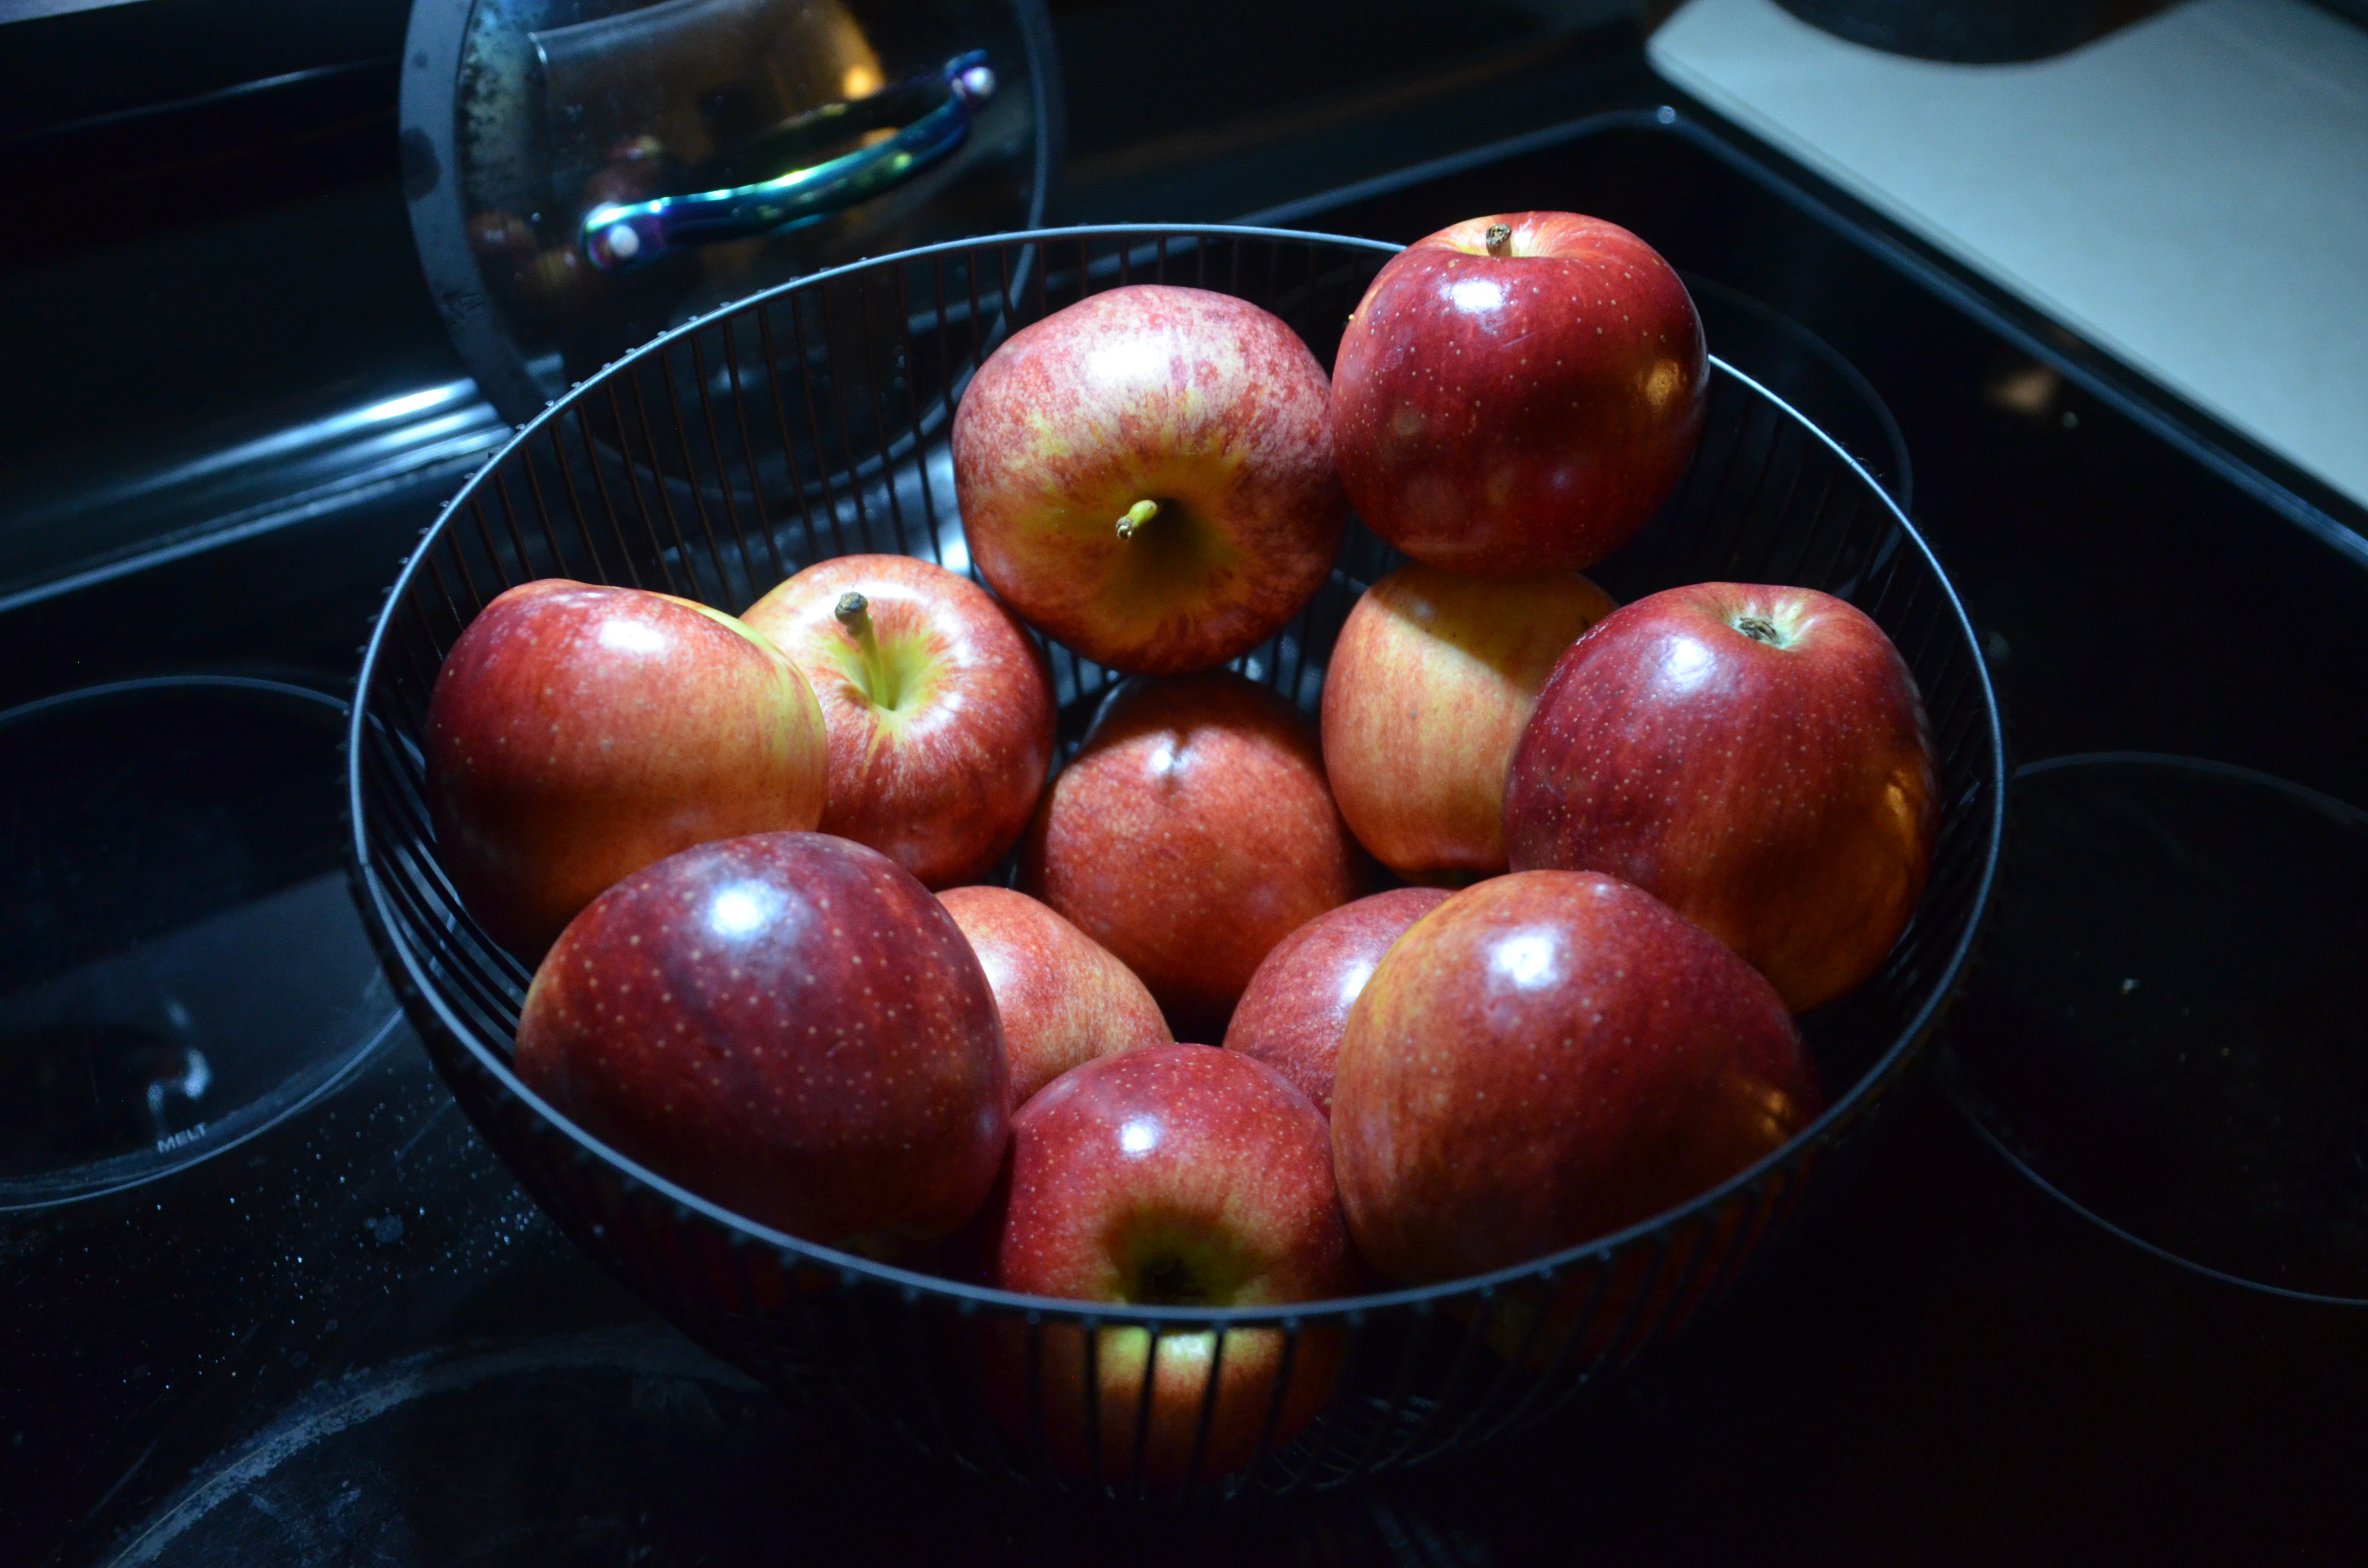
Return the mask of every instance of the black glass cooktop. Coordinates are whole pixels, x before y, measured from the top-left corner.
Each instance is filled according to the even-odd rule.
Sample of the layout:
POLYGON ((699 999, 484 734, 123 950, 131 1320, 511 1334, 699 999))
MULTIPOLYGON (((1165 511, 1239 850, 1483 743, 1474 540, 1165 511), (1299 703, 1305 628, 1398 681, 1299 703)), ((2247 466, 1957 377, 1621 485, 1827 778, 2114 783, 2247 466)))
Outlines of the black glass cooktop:
POLYGON ((158 617, 185 614, 189 653, 169 681, 37 699, 0 717, 10 950, 0 954, 0 1522, 11 1562, 772 1563, 793 1560, 1463 1564, 1587 1562, 2359 1561, 2368 1551, 2368 1316, 2362 1316, 2368 1014, 2359 1004, 2358 821, 2368 776, 2368 596, 2360 520, 2298 499, 2242 447, 1816 187, 1632 82, 1632 107, 1497 151, 1294 207, 1290 222, 1403 240, 1492 206, 1569 206, 1630 223, 1699 280, 1714 347, 1827 426, 1912 506, 1961 586, 2000 685, 2020 760, 1998 924, 1930 1074, 1911 1085, 1854 1176, 1740 1298, 1568 1419, 1474 1460, 1288 1508, 1188 1519, 1038 1504, 861 1447, 705 1358, 558 1239, 477 1141, 386 1004, 336 880, 336 665, 399 545, 283 536, 268 576, 283 667, 261 672, 220 650, 266 648, 205 558, 122 588, 90 624, 0 615, 0 663, 69 673, 126 624, 170 665, 158 617))

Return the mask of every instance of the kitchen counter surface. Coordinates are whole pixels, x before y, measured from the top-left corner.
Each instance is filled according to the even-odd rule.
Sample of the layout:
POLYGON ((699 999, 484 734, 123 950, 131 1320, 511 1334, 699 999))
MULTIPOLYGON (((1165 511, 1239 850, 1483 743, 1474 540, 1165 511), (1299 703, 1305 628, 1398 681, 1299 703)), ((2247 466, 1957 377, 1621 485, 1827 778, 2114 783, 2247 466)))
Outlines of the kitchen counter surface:
POLYGON ((2149 377, 2351 497, 2368 503, 2368 32, 2297 0, 2191 0, 2055 59, 2018 65, 1959 65, 1890 55, 1829 36, 1766 0, 1690 0, 1650 41, 1651 63, 1671 81, 2149 377))

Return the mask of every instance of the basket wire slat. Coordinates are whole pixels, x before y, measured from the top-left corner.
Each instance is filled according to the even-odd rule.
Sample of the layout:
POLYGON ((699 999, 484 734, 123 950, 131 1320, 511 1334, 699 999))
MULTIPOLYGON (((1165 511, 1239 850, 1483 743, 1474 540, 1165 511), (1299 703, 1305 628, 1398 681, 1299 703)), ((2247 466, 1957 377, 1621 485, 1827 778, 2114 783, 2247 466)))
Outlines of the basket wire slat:
POLYGON ((472 557, 483 563, 483 569, 495 585, 492 597, 484 594, 482 589, 476 590, 480 597, 496 597, 518 581, 511 575, 510 562, 495 543, 482 507, 472 502, 469 515, 474 528, 465 529, 456 526, 447 531, 446 541, 454 559, 461 563, 462 570, 474 585, 476 570, 467 564, 472 557))
MULTIPOLYGON (((1202 1394, 1193 1422, 1193 1436, 1184 1472, 1184 1484, 1188 1487, 1197 1479, 1206 1457, 1221 1392, 1226 1349, 1232 1335, 1221 1329, 1213 1336, 1209 1369, 1204 1378, 1202 1394)), ((1149 1428, 1149 1417, 1145 1416, 1145 1429, 1149 1428)), ((1152 1385, 1146 1379, 1146 1391, 1152 1385)), ((1144 1461, 1138 1457, 1138 1468, 1144 1461)))
POLYGON ((769 308, 759 306, 754 313, 759 349, 766 370, 765 379, 787 480, 786 491, 798 506, 803 540, 810 553, 820 553, 821 544, 814 522, 812 504, 790 433, 788 407, 782 396, 782 382, 786 378, 772 330, 769 308))
POLYGON ((1486 1442, 1513 1423, 1523 1397, 1537 1386, 1531 1360, 1549 1318, 1544 1305, 1553 1299, 1561 1272, 1549 1270, 1533 1279, 1521 1281, 1493 1293, 1500 1322, 1508 1311, 1501 1304, 1508 1294, 1519 1305, 1520 1316, 1519 1334, 1509 1353, 1497 1355, 1488 1387, 1450 1437, 1451 1447, 1460 1449, 1486 1442))
POLYGON ((692 385, 698 407, 698 427, 704 430, 706 440, 704 450, 714 472, 714 490, 720 498, 727 530, 734 542, 742 574, 742 584, 734 588, 735 596, 753 597, 757 585, 765 580, 749 546, 737 499, 741 487, 734 483, 715 412, 710 384, 711 369, 706 345, 707 332, 703 329, 692 332, 687 338, 691 361, 692 385))
POLYGON ((447 555, 463 592, 456 597, 451 593, 450 581, 439 574, 439 586, 443 587, 456 619, 473 618, 494 596, 484 593, 470 570, 460 545, 461 535, 456 531, 446 536, 447 555), (466 598, 468 608, 464 615, 461 608, 461 598, 466 598))
MULTIPOLYGON (((1678 1212, 1518 1271, 1359 1300, 1236 1313, 1035 1301, 901 1272, 785 1237, 730 1215, 597 1143, 522 1087, 507 1056, 529 973, 485 937, 436 861, 421 749, 435 671, 460 631, 500 591, 552 574, 660 587, 737 613, 786 575, 825 556, 891 550, 945 563, 958 537, 948 442, 962 393, 999 343, 1051 309, 1144 278, 1221 288, 1284 316, 1323 360, 1390 246, 1247 229, 1121 227, 1008 235, 928 249, 805 278, 691 324, 608 368, 520 433, 456 498, 399 578, 366 654, 349 744, 356 894, 405 1007, 472 1118, 567 1233, 701 1342, 796 1398, 840 1410, 886 1439, 1021 1485, 1151 1498, 1271 1496, 1411 1465, 1544 1419, 1726 1296, 1782 1234, 1904 1072, 1955 983, 1987 900, 2001 826, 2002 759, 1994 699, 1964 612, 1910 526, 1864 472, 1762 389, 1718 365, 1697 456, 1655 524, 1592 575, 1622 600, 1705 577, 1796 582, 1850 597, 1885 628, 1916 672, 1931 714, 1945 810, 1936 869, 1918 916, 1873 983, 1803 1021, 1831 1108, 1796 1143, 1678 1212), (1197 1404, 1167 1410, 1161 1358, 1206 1350, 1197 1404), (1330 1401, 1303 1431, 1290 1420, 1303 1377, 1330 1378, 1330 1401), (1258 1429, 1220 1440, 1232 1402, 1255 1397, 1258 1429), (1054 1457, 1060 1434, 1082 1460, 1073 1475, 1054 1457), (1220 1447, 1239 1469, 1208 1474, 1220 1447), (1153 1475, 1183 1453, 1181 1480, 1153 1475)), ((1404 559, 1353 520, 1336 568, 1298 618, 1234 666, 1314 713, 1329 650, 1359 595, 1404 559)), ((1062 758, 1073 753, 1113 674, 1053 646, 1062 758)))
POLYGON ((1148 1495, 1148 1464, 1154 1425, 1154 1402, 1158 1387, 1157 1370, 1161 1349, 1166 1338, 1163 1325, 1153 1325, 1145 1346, 1144 1371, 1136 1394, 1134 1418, 1131 1425, 1131 1458, 1127 1472, 1134 1496, 1139 1500, 1148 1495))
MULTIPOLYGON (((585 455, 585 465, 600 502, 601 516, 606 519, 610 536, 632 580, 630 585, 640 587, 646 585, 624 531, 590 426, 588 399, 578 399, 572 403, 573 423, 585 455)), ((564 426, 564 422, 553 422, 553 443, 564 472, 570 474, 570 502, 580 509, 580 504, 574 491, 573 469, 561 433, 564 426)))
POLYGON ((688 540, 674 506, 670 485, 660 461, 658 449, 637 361, 627 361, 627 369, 602 377, 614 415, 618 452, 658 561, 667 562, 669 548, 659 540, 655 521, 642 493, 642 478, 646 470, 673 540, 673 551, 684 563, 685 583, 676 584, 670 564, 666 571, 669 590, 686 590, 694 597, 701 591, 688 540), (629 427, 616 390, 620 381, 632 394, 635 425, 629 427), (633 460, 629 429, 639 428, 645 462, 633 460))
MULTIPOLYGON (((592 577, 603 584, 612 577, 599 554, 599 546, 592 539, 592 528, 585 525, 585 511, 571 494, 566 511, 562 514, 592 566, 592 577)), ((535 498, 535 517, 541 518, 544 528, 552 528, 552 507, 542 494, 542 464, 533 448, 529 448, 519 467, 526 469, 526 493, 535 498)), ((566 477, 566 454, 559 446, 559 422, 553 419, 542 427, 542 435, 552 437, 552 449, 559 454, 559 473, 566 477)))
MULTIPOLYGON (((1087 1474, 1089 1484, 1098 1491, 1105 1487, 1102 1428, 1103 1402, 1099 1393, 1101 1385, 1099 1381, 1102 1318, 1088 1312, 1078 1325, 1082 1375, 1080 1382, 1087 1474)), ((1045 1332, 1045 1325, 1038 1326, 1040 1339, 1045 1332)))
MULTIPOLYGON (((505 590, 512 585, 501 551, 494 542, 491 522, 485 515, 482 494, 472 491, 467 498, 468 511, 475 525, 476 532, 487 558, 496 563, 496 569, 503 578, 505 590)), ((513 559, 522 561, 525 553, 521 540, 517 545, 513 559)))
POLYGON ((1277 1435, 1289 1391, 1298 1369, 1303 1330, 1300 1321, 1291 1318, 1281 1326, 1281 1339, 1278 1351, 1276 1377, 1268 1392, 1258 1435, 1244 1473, 1252 1477, 1277 1468, 1277 1435))
POLYGON ((913 359, 922 339, 910 329, 916 319, 911 304, 911 290, 906 267, 899 266, 892 269, 899 319, 906 324, 903 376, 908 437, 916 460, 912 467, 919 490, 920 510, 932 564, 944 566, 942 530, 934 525, 940 515, 931 485, 928 462, 924 456, 923 410, 927 403, 920 395, 921 371, 913 359))
POLYGON ((1837 479, 1843 477, 1828 467, 1816 471, 1816 494, 1805 508, 1805 525, 1787 528, 1767 558, 1763 574, 1770 582, 1797 581, 1810 552, 1827 528, 1826 521, 1837 479))
MULTIPOLYGON (((893 363, 884 366, 880 360, 872 329, 872 306, 871 272, 856 274, 860 304, 856 313, 860 356, 871 393, 870 401, 875 428, 881 432, 884 449, 891 428, 885 390, 893 381, 893 363)), ((885 485, 892 528, 899 554, 918 554, 912 547, 906 517, 894 483, 885 485)), ((925 472, 925 465, 916 465, 915 472, 925 472)))

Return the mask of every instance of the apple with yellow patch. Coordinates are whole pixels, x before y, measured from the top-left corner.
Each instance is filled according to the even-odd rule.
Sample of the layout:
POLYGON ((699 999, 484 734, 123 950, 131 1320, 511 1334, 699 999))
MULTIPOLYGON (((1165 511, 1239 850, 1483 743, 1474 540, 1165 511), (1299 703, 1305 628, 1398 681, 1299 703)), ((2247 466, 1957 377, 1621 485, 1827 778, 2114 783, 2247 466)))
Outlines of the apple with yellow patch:
POLYGON ((1093 295, 1018 332, 980 368, 956 413, 951 438, 957 497, 972 555, 985 581, 1030 624, 1094 662, 1133 675, 1167 675, 1212 668, 1256 646, 1290 620, 1328 574, 1344 534, 1347 507, 1333 460, 1329 382, 1311 351, 1284 322, 1246 301, 1219 292, 1162 285, 1132 285, 1093 295))
POLYGON ((1565 650, 1617 607, 1606 593, 1577 573, 1548 573, 1524 577, 1473 577, 1414 562, 1377 581, 1353 607, 1328 661, 1321 709, 1326 769, 1343 816, 1366 849, 1408 881, 1452 887, 1507 869, 1503 799, 1512 755, 1548 676, 1565 650))
POLYGON ((802 570, 760 599, 744 619, 781 648, 809 681, 821 704, 828 744, 828 794, 820 830, 877 848, 934 890, 978 881, 1005 856, 1028 823, 1048 776, 1054 744, 1055 705, 1044 653, 1021 625, 985 589, 939 566, 902 555, 866 554, 827 560, 802 570))
POLYGON ((426 791, 438 859, 467 907, 493 939, 528 961, 538 960, 574 916, 611 884, 654 862, 703 842, 753 833, 814 828, 823 812, 826 780, 824 719, 806 680, 769 639, 728 614, 670 595, 552 578, 515 585, 487 604, 446 653, 430 697, 425 748, 426 791))

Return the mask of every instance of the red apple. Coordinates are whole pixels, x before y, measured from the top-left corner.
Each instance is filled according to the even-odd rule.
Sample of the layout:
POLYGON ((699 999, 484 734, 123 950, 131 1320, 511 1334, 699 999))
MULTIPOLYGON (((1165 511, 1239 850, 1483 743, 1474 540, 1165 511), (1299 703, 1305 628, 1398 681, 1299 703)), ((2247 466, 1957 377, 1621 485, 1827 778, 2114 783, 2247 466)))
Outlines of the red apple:
POLYGON ((1029 622, 1089 659, 1130 674, 1170 674, 1216 666, 1263 642, 1293 616, 1328 574, 1344 534, 1347 509, 1334 468, 1326 377, 1306 347, 1281 320, 1233 295, 1160 285, 1133 285, 1094 295, 1017 333, 982 366, 958 408, 951 435, 957 498, 972 554, 986 582, 1029 622))
POLYGON ((1668 590, 1617 610, 1565 654, 1549 679, 1514 758, 1506 801, 1507 840, 1514 867, 1599 869, 1642 886, 1727 944, 1766 974, 1796 1013, 1852 990, 1878 968, 1911 916, 1928 879, 1937 832, 1936 772, 1927 720, 1913 676, 1880 627, 1848 603, 1809 589, 1712 583, 1668 590))
POLYGON ((1417 882, 1460 883, 1506 869, 1503 803, 1507 769, 1540 689, 1564 650, 1616 607, 1598 586, 1574 573, 1545 573, 1530 578, 1472 578, 1416 562, 1376 582, 1352 608, 1327 664, 1321 710, 1326 769, 1343 816, 1366 849, 1404 878, 1417 882))
POLYGON ((1009 1063, 1013 1104, 1021 1106, 1062 1073, 1095 1057, 1154 1044, 1173 1043, 1173 1037, 1149 989, 1123 963, 1062 916, 1027 894, 999 887, 972 885, 939 894, 977 956, 996 1000, 1009 1063))
POLYGON ((1778 1148, 1820 1108, 1819 1092, 1792 1019, 1770 984, 1722 944, 1641 890, 1595 873, 1550 871, 1510 874, 1455 893, 1390 948, 1351 1011, 1339 1053, 1331 1122, 1335 1166, 1351 1233, 1363 1256, 1388 1278, 1409 1285, 1480 1274, 1586 1243, 1687 1202, 1778 1148))
POLYGON ((1417 242, 1383 267, 1350 319, 1336 360, 1335 431, 1340 473, 1357 512, 1373 530, 1419 562, 1476 574, 1583 569, 1614 551, 1643 527, 1675 486, 1699 438, 1706 404, 1707 369, 1701 322, 1681 280, 1656 253, 1624 228, 1575 213, 1530 212, 1471 219, 1417 242))
POLYGON ((820 829, 878 848, 934 889, 983 878, 1007 854, 1027 824, 1051 768, 1056 716, 1049 670, 1042 652, 1006 608, 977 585, 939 567, 902 555, 857 555, 816 562, 778 585, 746 612, 746 622, 774 641, 807 677, 822 705, 829 753, 829 789, 820 829))
POLYGON ((495 941, 526 958, 538 959, 572 917, 603 890, 638 869, 700 842, 752 833, 814 828, 824 810, 825 777, 824 717, 806 681, 769 641, 731 616, 674 597, 550 578, 511 588, 488 604, 454 643, 439 669, 429 705, 426 742, 427 793, 438 859, 468 908, 495 941))
POLYGON ((1111 952, 1145 983, 1177 1031, 1185 1038, 1220 1039, 1235 1003, 1271 948, 1307 921, 1358 895, 1364 866, 1326 788, 1315 727, 1280 696, 1229 671, 1132 684, 1104 708, 1080 752, 1049 788, 1022 850, 1021 884, 1111 952))
POLYGON ((870 1256, 904 1260, 967 1222, 993 1188, 1007 1145, 1009 1078, 989 983, 952 916, 911 876, 875 850, 822 834, 781 832, 703 845, 649 866, 599 896, 569 925, 537 971, 521 1017, 515 1058, 521 1079, 578 1125, 623 1154, 746 1217, 803 1238, 870 1256))
POLYGON ((1224 1045, 1274 1068, 1328 1116, 1333 1099, 1335 1063, 1349 1012, 1383 956, 1409 927, 1450 896, 1443 890, 1407 887, 1376 893, 1328 912, 1297 929, 1275 947, 1257 971, 1235 1009, 1224 1045))
MULTIPOLYGON (((1324 1119, 1304 1096, 1271 1070, 1246 1057, 1204 1046, 1168 1044, 1093 1060, 1064 1074, 1015 1116, 1009 1184, 995 1252, 995 1283, 1008 1290, 1112 1304, 1269 1307, 1350 1293, 1360 1278, 1341 1221, 1324 1119)), ((1168 1489, 1189 1483, 1204 1399, 1216 1402, 1197 1475, 1215 1478, 1254 1460, 1281 1375, 1282 1331, 1255 1327, 1217 1332, 1163 1334, 1153 1361, 1146 1330, 1126 1327, 1099 1330, 1089 1388, 1083 1331, 1054 1324, 1044 1329, 1037 1399, 1030 1401, 1024 1343, 1016 1331, 993 1340, 987 1392, 1005 1425, 1028 1441, 1038 1419, 1050 1454, 1064 1470, 1168 1489), (1098 1405, 1099 1456, 1087 1438, 1087 1403, 1098 1405)), ((1284 1443, 1322 1408, 1337 1368, 1337 1344, 1327 1333, 1304 1333, 1271 1441, 1284 1443)))

